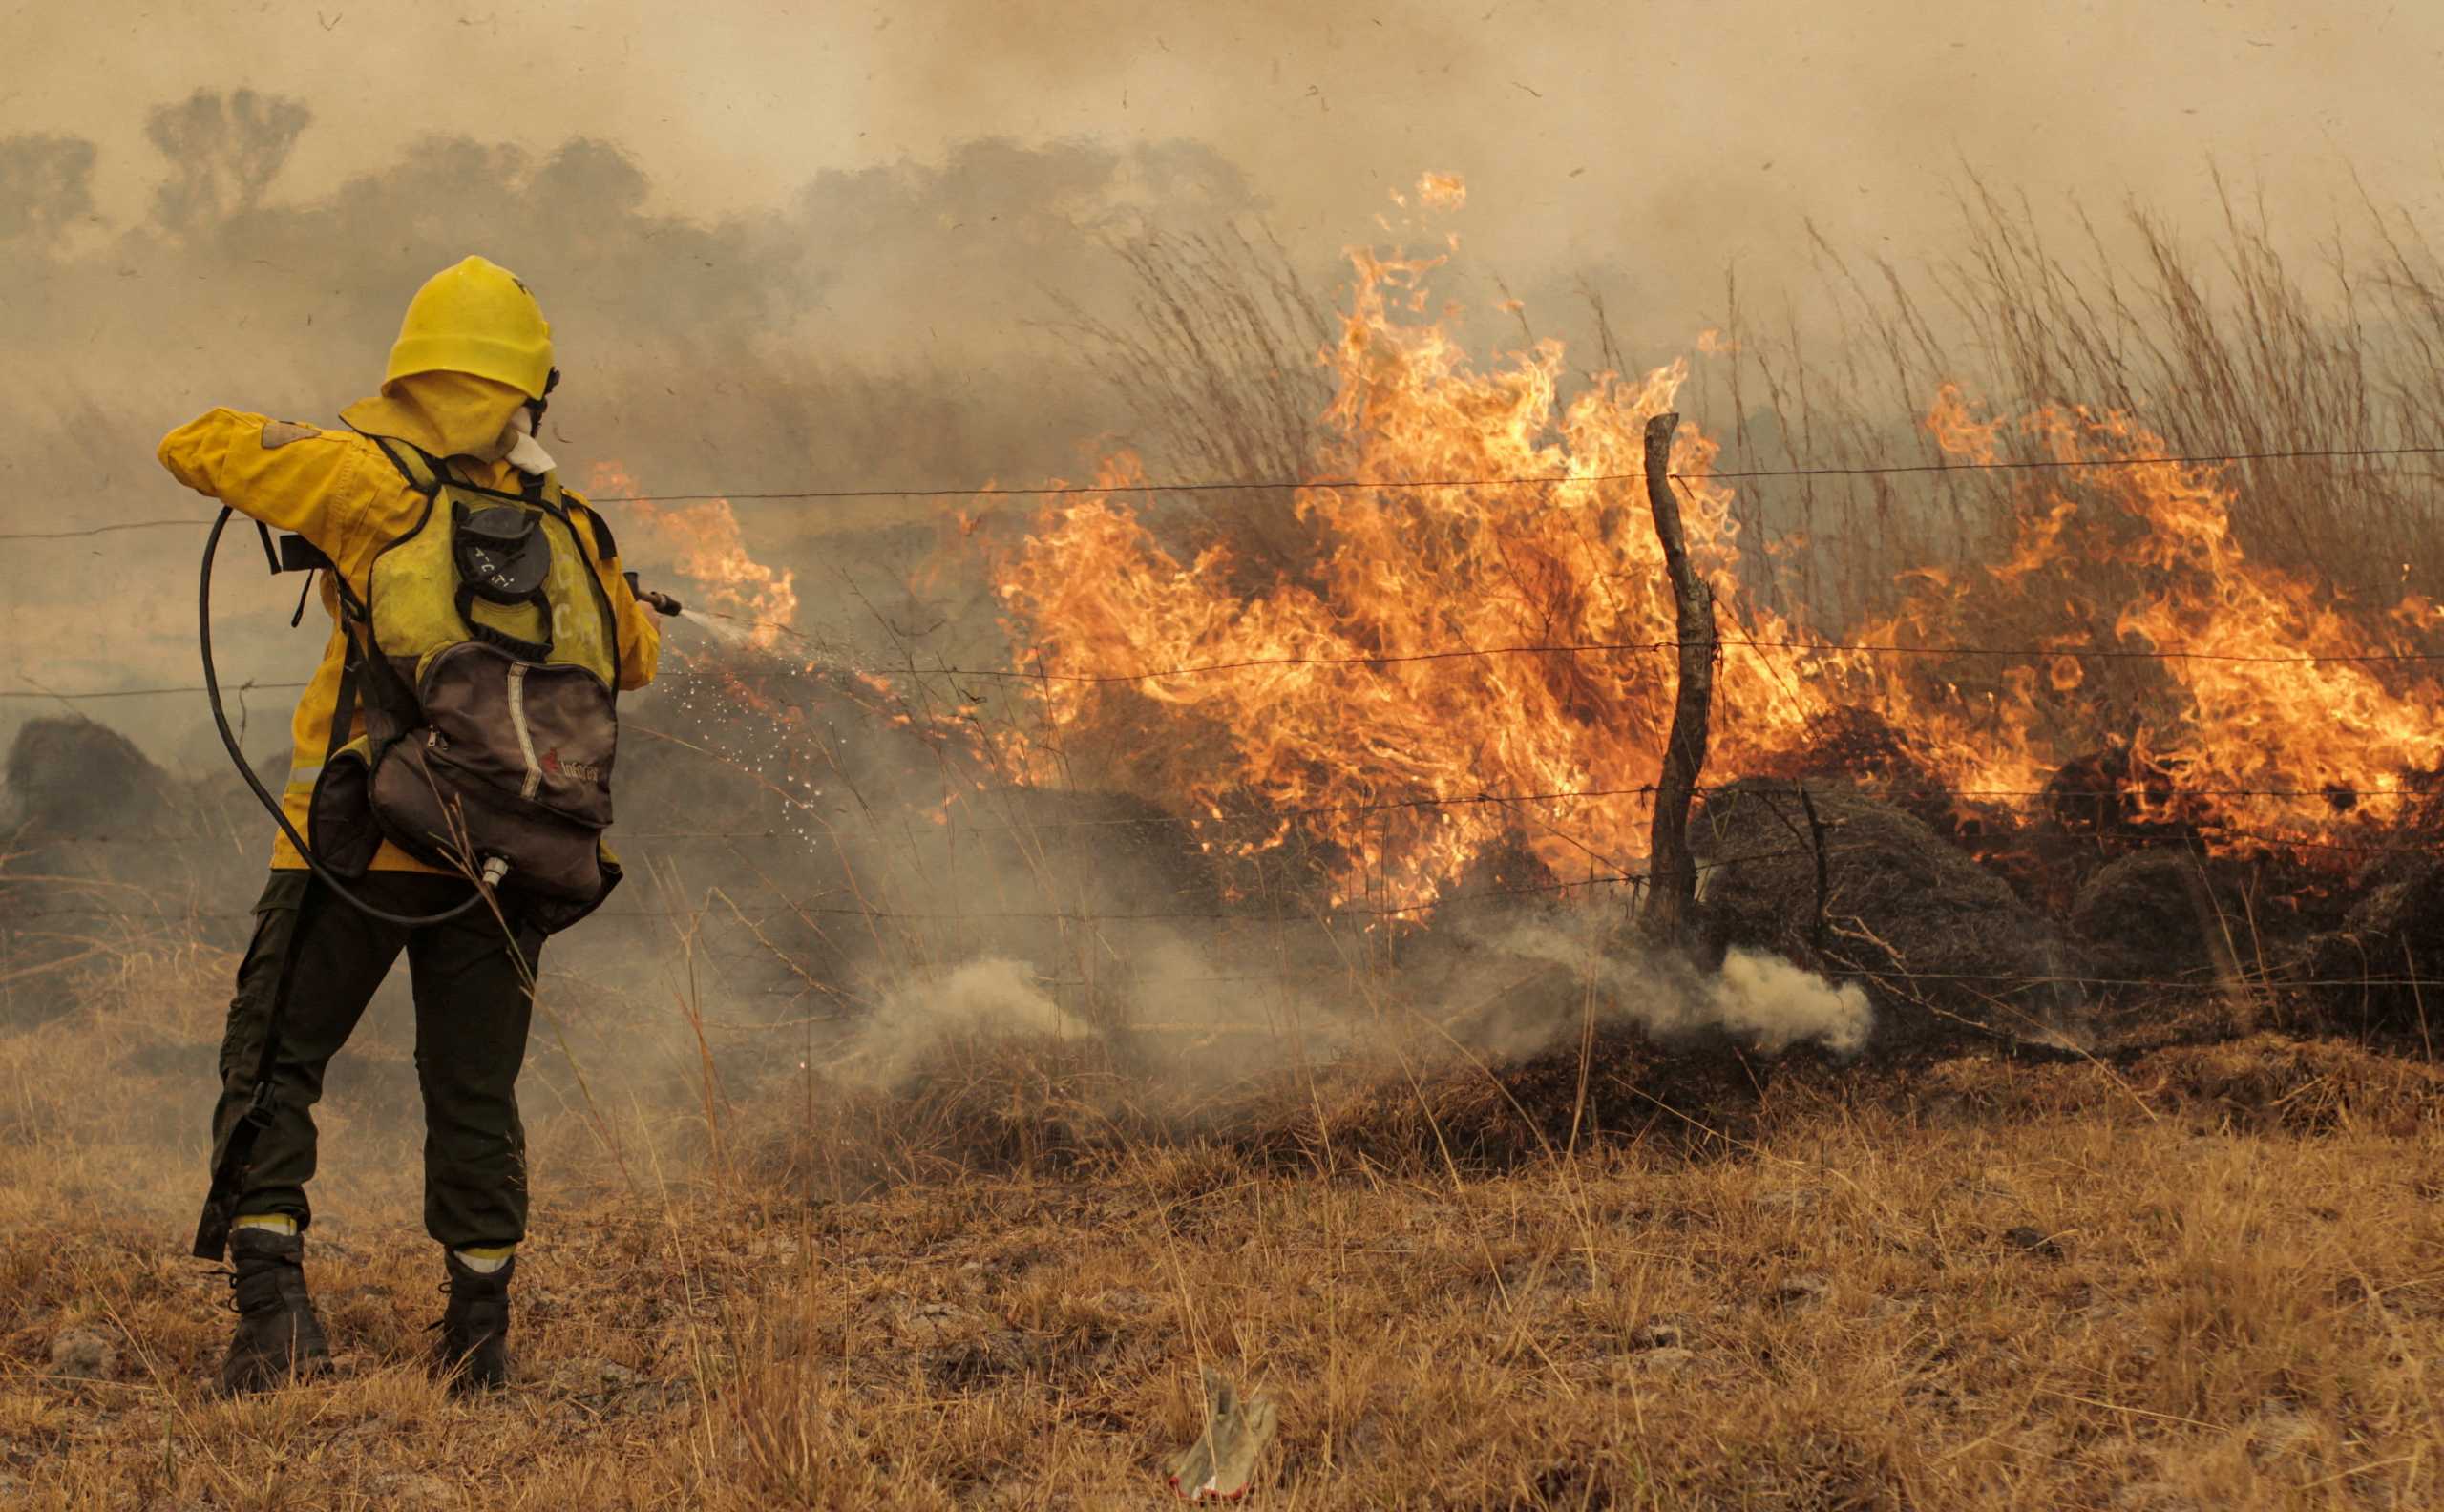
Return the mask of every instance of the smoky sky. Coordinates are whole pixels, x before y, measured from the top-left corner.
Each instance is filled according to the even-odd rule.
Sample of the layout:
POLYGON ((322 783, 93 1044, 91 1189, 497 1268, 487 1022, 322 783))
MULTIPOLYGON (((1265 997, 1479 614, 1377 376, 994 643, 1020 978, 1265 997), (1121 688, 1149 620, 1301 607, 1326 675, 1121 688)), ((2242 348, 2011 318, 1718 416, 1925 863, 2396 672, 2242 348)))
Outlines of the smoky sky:
POLYGON ((1951 169, 1964 158, 2046 200, 2068 193, 2194 204, 2210 156, 2281 198, 2321 197, 2348 167, 2393 200, 2433 202, 2433 77, 2444 49, 2444 12, 2391 3, 2303 7, 2264 0, 2053 7, 2017 0, 1874 0, 1833 8, 1739 0, 1695 10, 1577 0, 1386 0, 1383 4, 939 1, 822 7, 721 0, 686 6, 531 0, 421 7, 36 0, 0 19, 0 51, 20 61, 0 102, 0 131, 66 131, 102 143, 101 204, 125 211, 146 195, 126 102, 175 97, 203 83, 295 94, 312 104, 327 129, 297 157, 298 189, 347 176, 425 134, 545 143, 591 134, 629 144, 666 207, 700 217, 763 206, 819 172, 939 156, 964 139, 1197 140, 1255 170, 1285 235, 1356 239, 1384 189, 1431 167, 1467 173, 1478 193, 1472 234, 1518 277, 1539 262, 1636 264, 1663 282, 1711 279, 1731 255, 1770 264, 1808 216, 1845 244, 1927 236, 1945 222, 1951 169))

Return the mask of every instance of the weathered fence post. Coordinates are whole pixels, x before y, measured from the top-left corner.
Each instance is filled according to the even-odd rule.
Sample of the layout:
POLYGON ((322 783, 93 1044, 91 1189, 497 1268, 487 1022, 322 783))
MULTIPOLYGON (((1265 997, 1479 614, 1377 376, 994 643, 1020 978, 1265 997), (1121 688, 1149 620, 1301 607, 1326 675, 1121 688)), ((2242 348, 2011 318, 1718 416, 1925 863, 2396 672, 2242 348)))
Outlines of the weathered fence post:
POLYGON ((1696 871, 1688 837, 1689 808, 1707 750, 1712 689, 1718 644, 1711 592, 1696 572, 1689 558, 1678 502, 1670 474, 1670 449, 1680 417, 1675 412, 1652 416, 1644 431, 1645 484, 1675 602, 1678 645, 1676 696, 1656 790, 1650 849, 1650 879, 1643 920, 1651 936, 1660 941, 1679 935, 1694 909, 1696 871))

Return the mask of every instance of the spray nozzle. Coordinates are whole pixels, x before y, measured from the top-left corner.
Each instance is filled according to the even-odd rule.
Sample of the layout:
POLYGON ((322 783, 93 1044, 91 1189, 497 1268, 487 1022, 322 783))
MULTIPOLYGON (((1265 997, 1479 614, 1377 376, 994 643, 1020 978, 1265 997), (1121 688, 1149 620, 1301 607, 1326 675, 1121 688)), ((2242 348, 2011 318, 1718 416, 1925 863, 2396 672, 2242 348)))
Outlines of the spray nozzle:
POLYGON ((684 605, 675 597, 656 591, 641 588, 636 572, 622 573, 633 595, 638 600, 650 606, 665 617, 675 617, 683 613, 684 605))

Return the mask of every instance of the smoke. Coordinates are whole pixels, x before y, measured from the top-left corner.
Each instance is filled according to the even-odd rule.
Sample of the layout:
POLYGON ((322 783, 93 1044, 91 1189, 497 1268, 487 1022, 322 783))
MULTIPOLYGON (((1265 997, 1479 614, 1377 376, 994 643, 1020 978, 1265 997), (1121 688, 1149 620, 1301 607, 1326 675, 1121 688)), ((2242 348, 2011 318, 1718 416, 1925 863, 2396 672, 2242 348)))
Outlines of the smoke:
POLYGON ((1003 957, 986 957, 906 979, 885 992, 875 1010, 852 1037, 835 1068, 844 1076, 887 1089, 895 1088, 954 1043, 1033 1039, 1085 1040, 1094 1032, 1052 1001, 1030 963, 1003 957))
POLYGON ((1679 1039, 1710 1030, 1721 1031, 1768 1055, 1807 1043, 1845 1057, 1864 1050, 1873 1024, 1868 998, 1858 984, 1837 984, 1779 957, 1734 948, 1715 972, 1702 973, 1676 957, 1664 957, 1616 944, 1598 951, 1583 932, 1575 935, 1550 923, 1528 921, 1478 936, 1495 961, 1480 970, 1480 978, 1510 984, 1459 1031, 1470 1047, 1496 1056, 1532 1055, 1578 1027, 1591 997, 1603 1016, 1632 1022, 1659 1039, 1679 1039), (1522 980, 1517 968, 1523 962, 1545 968, 1522 980))
MULTIPOLYGON (((868 481, 900 455, 957 480, 1034 460, 1013 420, 1042 411, 1050 386, 1001 387, 997 368, 1022 349, 1040 362, 1047 346, 1033 326, 1067 301, 1112 314, 1107 242, 1149 223, 1191 229, 1253 211, 1257 200, 1235 165, 1195 143, 962 142, 940 158, 822 173, 711 221, 656 212, 647 176, 618 142, 582 136, 547 147, 458 135, 394 144, 398 156, 321 183, 290 184, 283 171, 318 130, 304 101, 251 92, 203 90, 144 114, 155 190, 142 219, 115 225, 93 219, 96 142, 47 134, 0 137, 0 254, 12 317, 0 343, 30 397, 55 411, 66 388, 107 395, 132 462, 202 393, 272 411, 321 417, 371 387, 404 303, 423 278, 476 248, 521 272, 554 319, 566 381, 551 418, 581 459, 618 459, 645 476, 730 490, 842 468, 833 481, 868 481), (973 412, 943 425, 944 400, 973 412)), ((20 449, 16 464, 73 491, 74 478, 20 449)))
MULTIPOLYGON (((730 212, 701 219, 658 208, 657 187, 623 145, 602 136, 505 140, 465 134, 356 141, 341 171, 325 170, 327 100, 210 88, 125 113, 142 130, 86 137, 51 131, 0 136, 0 403, 11 416, 11 444, 0 456, 0 533, 201 514, 150 461, 161 433, 215 404, 320 422, 374 387, 406 300, 435 270, 479 250, 521 273, 553 319, 564 378, 543 430, 573 478, 616 461, 648 493, 758 493, 964 485, 1074 471, 1083 442, 1122 429, 1128 408, 1043 321, 1127 315, 1112 242, 1150 224, 1194 230, 1255 212, 1260 200, 1234 163, 1198 143, 967 140, 924 160, 905 158, 772 183, 730 212), (147 187, 111 220, 97 184, 132 174, 147 187)), ((7 683, 75 690, 192 682, 192 539, 171 531, 107 536, 114 608, 97 617, 73 544, 11 546, 26 564, 0 603, 0 633, 16 650, 7 683), (92 633, 61 639, 41 628, 72 614, 92 633)), ((934 539, 936 504, 881 498, 742 510, 756 556, 822 582, 809 614, 833 639, 882 640, 859 595, 902 624, 907 570, 934 539)), ((312 649, 232 559, 220 659, 229 682, 294 681, 312 649)), ((212 755, 192 702, 135 701, 110 711, 150 752, 212 755)), ((666 578, 673 563, 647 550, 627 565, 666 578)), ((0 740, 22 710, 0 707, 0 740)))
POLYGON ((1837 985, 1788 961, 1740 948, 1728 953, 1705 1006, 1723 1028, 1772 1054, 1794 1044, 1813 1041, 1839 1055, 1852 1055, 1865 1048, 1871 1023, 1866 994, 1857 983, 1837 985))

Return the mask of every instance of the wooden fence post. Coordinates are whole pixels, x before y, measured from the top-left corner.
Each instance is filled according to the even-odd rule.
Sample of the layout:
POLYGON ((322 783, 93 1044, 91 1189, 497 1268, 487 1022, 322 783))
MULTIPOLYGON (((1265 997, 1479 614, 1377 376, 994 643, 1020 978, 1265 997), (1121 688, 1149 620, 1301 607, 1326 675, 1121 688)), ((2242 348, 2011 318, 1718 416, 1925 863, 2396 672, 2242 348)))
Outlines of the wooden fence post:
POLYGON ((1714 672, 1719 646, 1710 589, 1697 576, 1689 558, 1678 502, 1670 474, 1670 449, 1680 417, 1675 412, 1652 416, 1644 431, 1645 484, 1675 602, 1678 645, 1676 696, 1656 790, 1650 849, 1650 879, 1643 920, 1652 938, 1664 941, 1680 935, 1694 909, 1696 871, 1688 837, 1689 808, 1703 766, 1708 743, 1714 672))

